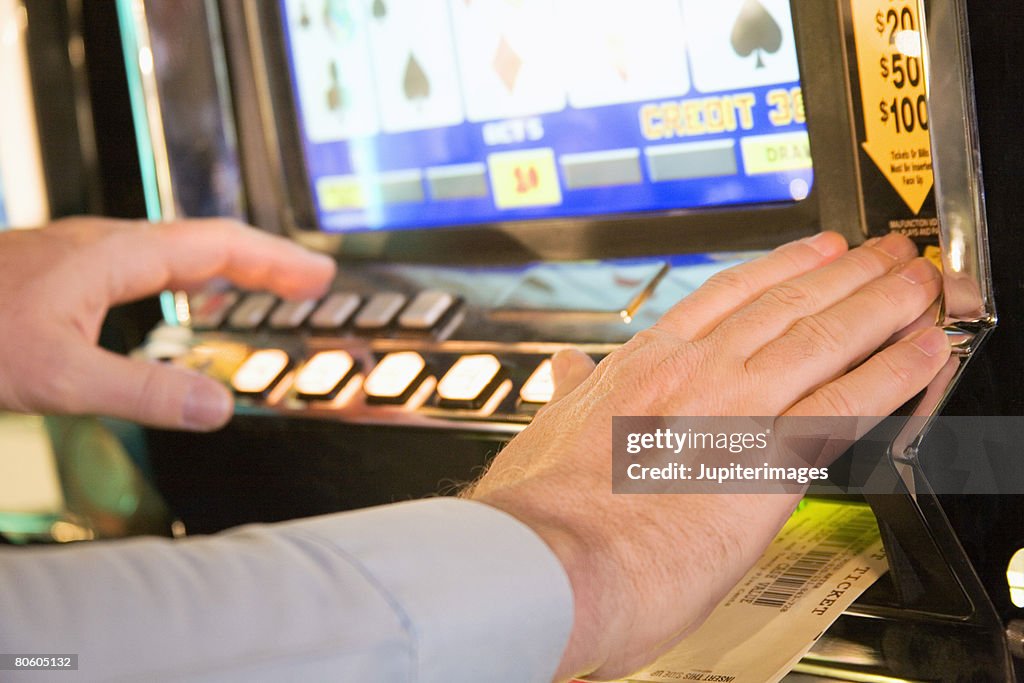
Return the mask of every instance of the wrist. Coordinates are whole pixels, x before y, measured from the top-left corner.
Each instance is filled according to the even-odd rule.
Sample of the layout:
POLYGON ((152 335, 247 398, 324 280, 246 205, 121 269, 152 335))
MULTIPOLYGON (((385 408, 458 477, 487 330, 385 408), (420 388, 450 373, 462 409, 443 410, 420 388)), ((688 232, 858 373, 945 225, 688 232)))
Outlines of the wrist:
POLYGON ((550 497, 537 496, 532 490, 530 494, 511 488, 481 496, 477 500, 510 514, 531 528, 549 547, 562 565, 572 586, 574 601, 573 628, 554 680, 562 680, 591 673, 601 668, 611 651, 616 631, 613 625, 621 613, 615 601, 623 594, 622 585, 614 576, 616 565, 609 547, 602 541, 604 534, 593 528, 593 522, 584 515, 576 515, 574 511, 588 509, 584 501, 565 501, 565 491, 550 491, 550 497))

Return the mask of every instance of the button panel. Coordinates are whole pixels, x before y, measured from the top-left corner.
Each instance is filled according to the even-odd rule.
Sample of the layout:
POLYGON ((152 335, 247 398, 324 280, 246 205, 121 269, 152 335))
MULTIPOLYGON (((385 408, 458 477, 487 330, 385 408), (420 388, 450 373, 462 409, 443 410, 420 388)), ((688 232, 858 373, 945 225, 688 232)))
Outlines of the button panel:
POLYGON ((483 405, 501 382, 503 378, 501 362, 492 354, 480 354, 460 357, 438 383, 437 392, 440 400, 438 404, 443 407, 476 409, 483 405))
POLYGON ((338 292, 330 295, 324 300, 312 315, 310 322, 311 327, 318 330, 331 330, 340 328, 345 325, 361 304, 362 299, 358 294, 347 292, 338 292))
POLYGON ((431 329, 440 322, 456 303, 455 297, 447 292, 435 290, 426 290, 418 294, 400 315, 398 323, 401 328, 411 330, 425 331, 431 329))
POLYGON ((255 352, 239 367, 232 377, 231 384, 237 393, 245 395, 264 396, 275 386, 286 373, 291 364, 290 358, 285 351, 278 349, 264 349, 255 352))
POLYGON ((406 296, 396 292, 384 292, 373 295, 354 320, 355 327, 360 330, 377 330, 387 327, 407 302, 406 296))
POLYGON ((555 390, 552 369, 552 363, 550 359, 546 359, 535 370, 521 388, 519 396, 521 401, 527 404, 542 405, 550 402, 555 390))
POLYGON ((355 373, 356 365, 354 360, 348 352, 342 350, 319 352, 308 361, 298 373, 295 384, 296 393, 301 398, 316 400, 330 400, 336 397, 339 392, 355 373))
POLYGON ((190 319, 192 327, 198 329, 216 329, 222 325, 231 309, 235 306, 241 297, 238 292, 230 290, 217 292, 212 291, 200 293, 190 299, 190 319))
POLYGON ((267 293, 252 293, 245 298, 230 315, 228 322, 229 326, 238 330, 251 330, 260 326, 279 300, 274 295, 267 293))
POLYGON ((428 373, 426 361, 419 353, 410 351, 392 353, 385 356, 367 377, 364 383, 364 389, 368 402, 402 404, 406 402, 418 388, 428 373))
POLYGON ((276 330, 294 330, 300 327, 306 320, 317 306, 318 302, 315 298, 296 301, 284 301, 274 311, 269 320, 269 328, 276 330))
MULTIPOLYGON (((455 293, 432 288, 410 293, 394 290, 368 295, 354 290, 333 291, 323 298, 284 302, 270 293, 229 290, 201 293, 190 300, 196 330, 222 330, 217 336, 189 331, 171 358, 183 353, 190 366, 209 373, 210 358, 220 357, 219 344, 234 344, 239 350, 231 367, 216 376, 228 382, 243 403, 254 407, 265 404, 285 413, 313 411, 320 416, 373 422, 423 424, 439 427, 473 421, 525 424, 553 396, 550 355, 562 345, 534 342, 482 342, 451 336, 461 318, 476 320, 477 312, 455 293)), ((155 335, 153 351, 164 351, 155 335)))

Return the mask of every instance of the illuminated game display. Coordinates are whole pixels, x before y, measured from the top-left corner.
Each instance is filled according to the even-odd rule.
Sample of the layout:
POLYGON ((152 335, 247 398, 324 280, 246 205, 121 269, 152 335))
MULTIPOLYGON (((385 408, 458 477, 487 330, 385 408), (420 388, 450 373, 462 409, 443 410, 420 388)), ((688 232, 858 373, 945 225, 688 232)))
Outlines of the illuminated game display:
POLYGON ((813 177, 789 0, 646 0, 643 4, 621 0, 282 0, 281 7, 307 171, 320 228, 327 231, 424 228, 558 217, 607 215, 802 200, 810 193, 813 177))

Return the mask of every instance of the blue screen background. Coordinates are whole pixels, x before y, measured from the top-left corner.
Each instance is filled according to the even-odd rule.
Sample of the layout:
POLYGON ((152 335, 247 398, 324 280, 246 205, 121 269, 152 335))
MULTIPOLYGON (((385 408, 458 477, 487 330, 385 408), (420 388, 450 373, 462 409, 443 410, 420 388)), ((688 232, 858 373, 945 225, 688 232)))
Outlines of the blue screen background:
POLYGON ((292 58, 298 17, 289 15, 288 1, 282 0, 281 9, 286 26, 286 43, 307 168, 320 229, 331 232, 382 229, 413 229, 569 217, 590 217, 794 201, 805 197, 814 181, 811 167, 748 174, 741 151, 741 137, 806 132, 806 124, 799 119, 782 126, 771 121, 770 91, 799 88, 799 81, 722 91, 702 92, 694 84, 686 96, 669 100, 681 103, 714 95, 752 94, 755 99, 751 129, 654 141, 645 138, 641 123, 642 107, 665 99, 577 109, 567 104, 563 111, 527 117, 542 122, 543 139, 490 146, 485 143, 485 128, 490 122, 466 122, 453 126, 318 143, 309 140, 299 88, 296 59, 292 58), (561 201, 558 205, 498 209, 493 196, 465 199, 432 200, 428 189, 423 202, 400 204, 371 203, 362 209, 326 210, 316 196, 317 179, 361 173, 374 174, 455 164, 485 163, 490 153, 551 147, 557 157, 565 154, 720 140, 735 140, 738 171, 736 175, 653 182, 641 151, 642 180, 641 184, 567 190, 560 164, 561 201))

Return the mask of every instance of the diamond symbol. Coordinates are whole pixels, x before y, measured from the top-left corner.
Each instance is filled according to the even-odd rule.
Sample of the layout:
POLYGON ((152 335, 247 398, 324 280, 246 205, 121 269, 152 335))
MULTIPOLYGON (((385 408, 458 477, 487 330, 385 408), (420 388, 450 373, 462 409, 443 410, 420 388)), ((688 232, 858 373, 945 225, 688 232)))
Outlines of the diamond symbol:
POLYGON ((495 71, 510 93, 514 90, 523 63, 520 56, 512 47, 503 35, 494 58, 493 66, 495 71))

